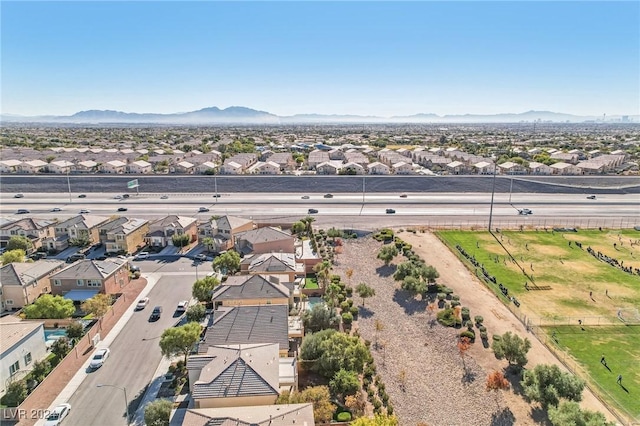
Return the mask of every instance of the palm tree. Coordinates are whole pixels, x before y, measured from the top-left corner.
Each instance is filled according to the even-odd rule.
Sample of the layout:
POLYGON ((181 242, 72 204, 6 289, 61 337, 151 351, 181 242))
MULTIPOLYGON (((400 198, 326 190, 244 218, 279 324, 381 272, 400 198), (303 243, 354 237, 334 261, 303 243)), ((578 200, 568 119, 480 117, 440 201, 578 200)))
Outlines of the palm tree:
POLYGON ((209 237, 206 237, 201 240, 201 244, 205 246, 207 250, 207 252, 210 252, 211 247, 214 245, 214 241, 213 238, 209 237))
POLYGON ((312 228, 311 225, 315 220, 316 219, 311 216, 308 216, 300 220, 301 222, 305 224, 305 231, 308 237, 309 236, 310 237, 312 232, 312 228))

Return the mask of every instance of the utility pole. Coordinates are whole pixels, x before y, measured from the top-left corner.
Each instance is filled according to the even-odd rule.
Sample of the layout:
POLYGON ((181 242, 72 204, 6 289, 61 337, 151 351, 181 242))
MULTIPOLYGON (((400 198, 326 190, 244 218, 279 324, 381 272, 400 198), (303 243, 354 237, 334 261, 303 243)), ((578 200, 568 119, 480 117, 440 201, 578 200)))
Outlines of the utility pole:
POLYGON ((488 229, 491 234, 492 226, 492 216, 494 201, 495 188, 496 176, 496 163, 494 163, 493 177, 493 181, 491 198, 490 211, 488 229))

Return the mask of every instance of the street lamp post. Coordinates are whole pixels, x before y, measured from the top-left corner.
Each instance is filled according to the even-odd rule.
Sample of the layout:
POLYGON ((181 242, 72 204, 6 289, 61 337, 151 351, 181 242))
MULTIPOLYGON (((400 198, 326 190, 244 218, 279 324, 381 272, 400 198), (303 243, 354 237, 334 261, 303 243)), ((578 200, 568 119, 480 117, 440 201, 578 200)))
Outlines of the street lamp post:
POLYGON ((95 386, 99 388, 102 387, 111 387, 119 389, 123 391, 124 393, 125 404, 126 412, 126 422, 128 426, 130 423, 129 407, 126 389, 126 387, 121 387, 109 384, 98 384, 95 386))

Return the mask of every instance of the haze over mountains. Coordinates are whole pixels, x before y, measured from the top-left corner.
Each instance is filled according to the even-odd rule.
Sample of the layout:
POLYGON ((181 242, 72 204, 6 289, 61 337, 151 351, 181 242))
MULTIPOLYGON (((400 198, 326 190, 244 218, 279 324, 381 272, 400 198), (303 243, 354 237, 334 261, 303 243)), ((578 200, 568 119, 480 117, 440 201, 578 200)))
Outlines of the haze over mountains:
MULTIPOLYGON (((529 111, 521 113, 509 113, 485 115, 472 114, 456 115, 439 115, 431 113, 422 113, 406 116, 381 117, 377 116, 309 114, 298 114, 291 116, 280 116, 267 112, 239 106, 234 106, 223 109, 214 106, 190 112, 165 114, 147 113, 128 113, 110 110, 90 110, 78 112, 69 116, 23 116, 7 114, 0 116, 1 121, 7 123, 63 123, 96 124, 118 123, 129 124, 166 124, 189 125, 224 124, 263 124, 267 125, 290 124, 305 124, 374 123, 503 123, 536 122, 575 123, 593 121, 603 121, 603 116, 582 116, 546 111, 529 111)), ((605 116, 607 122, 638 122, 639 116, 605 116)))

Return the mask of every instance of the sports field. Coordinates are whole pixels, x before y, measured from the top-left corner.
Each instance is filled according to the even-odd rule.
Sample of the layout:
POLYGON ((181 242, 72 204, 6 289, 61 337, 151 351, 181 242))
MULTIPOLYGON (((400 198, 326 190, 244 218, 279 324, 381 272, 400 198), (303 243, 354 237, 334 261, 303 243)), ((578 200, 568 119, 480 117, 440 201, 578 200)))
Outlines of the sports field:
MULTIPOLYGON (((595 252, 615 259, 625 267, 640 268, 640 232, 635 230, 560 232, 540 231, 506 231, 492 235, 486 232, 444 231, 437 234, 456 253, 455 245, 459 245, 476 260, 521 302, 520 309, 532 319, 539 318, 543 320, 574 318, 576 322, 581 318, 591 324, 595 317, 615 318, 619 309, 640 308, 640 275, 628 273, 593 256, 586 250, 590 247, 595 252), (581 249, 575 242, 583 244, 581 249)), ((465 261, 471 269, 481 271, 465 261)))
POLYGON ((571 355, 589 375, 593 381, 605 392, 598 392, 602 397, 615 405, 620 405, 634 417, 640 420, 640 345, 640 326, 589 327, 561 326, 548 329, 550 336, 555 332, 554 344, 571 355), (617 375, 622 375, 621 384, 617 383, 617 375), (602 355, 606 360, 601 363, 602 355))
MULTIPOLYGON (((633 230, 561 232, 539 231, 505 231, 492 235, 487 232, 463 231, 442 231, 437 234, 468 267, 482 278, 482 267, 508 290, 509 296, 514 295, 520 303, 519 311, 534 325, 542 325, 547 343, 566 354, 560 357, 572 364, 577 364, 589 375, 591 386, 604 399, 640 420, 640 319, 633 325, 627 325, 618 319, 619 310, 627 313, 640 308, 640 275, 623 271, 622 267, 640 268, 640 232, 633 230), (473 266, 456 248, 457 244, 478 262, 478 266, 473 266), (624 377, 620 386, 616 380, 620 373, 624 377), (599 361, 604 354, 608 369, 599 361)), ((491 281, 485 280, 506 304, 512 304, 491 281)), ((625 314, 626 319, 634 318, 633 314, 625 314)))

